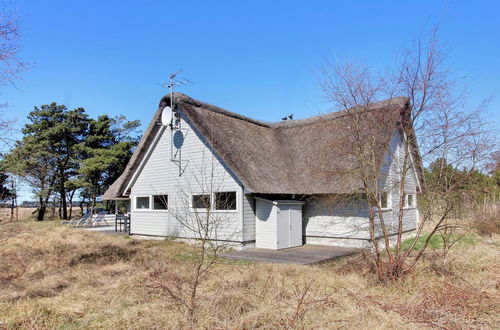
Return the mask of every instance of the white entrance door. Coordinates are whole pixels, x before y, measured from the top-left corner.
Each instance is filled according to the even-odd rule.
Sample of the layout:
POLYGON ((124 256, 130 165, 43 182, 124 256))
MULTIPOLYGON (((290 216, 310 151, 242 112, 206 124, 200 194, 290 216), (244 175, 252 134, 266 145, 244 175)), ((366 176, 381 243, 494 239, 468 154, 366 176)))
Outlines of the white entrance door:
POLYGON ((301 214, 300 205, 288 205, 280 205, 279 210, 278 216, 277 231, 277 249, 281 249, 298 246, 302 246, 302 218, 301 214))

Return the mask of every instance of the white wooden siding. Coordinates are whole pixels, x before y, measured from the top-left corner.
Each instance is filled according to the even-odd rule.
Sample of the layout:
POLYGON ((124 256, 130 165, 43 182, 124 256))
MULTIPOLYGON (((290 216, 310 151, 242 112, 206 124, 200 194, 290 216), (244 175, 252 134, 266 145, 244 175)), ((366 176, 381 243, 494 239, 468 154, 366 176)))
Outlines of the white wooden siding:
MULTIPOLYGON (((404 177, 404 184, 403 193, 416 195, 418 181, 411 157, 407 149, 407 145, 404 140, 404 136, 400 130, 395 130, 390 142, 389 151, 385 157, 381 177, 386 179, 383 184, 384 190, 390 191, 392 203, 391 204, 391 210, 384 212, 384 221, 389 229, 390 233, 397 233, 398 227, 398 214, 400 209, 399 204, 401 197, 400 192, 404 177), (407 157, 406 164, 404 158, 407 157)), ((418 210, 414 207, 403 209, 403 231, 416 229, 418 221, 418 210)))
POLYGON ((272 202, 259 199, 255 201, 256 215, 256 248, 277 249, 277 205, 274 205, 272 202))
MULTIPOLYGON (((304 231, 306 238, 306 242, 311 243, 325 244, 330 239, 335 244, 339 244, 337 238, 345 239, 346 245, 359 246, 360 242, 353 242, 357 240, 364 240, 369 239, 369 231, 368 210, 365 202, 357 198, 347 199, 340 196, 315 196, 308 200, 304 206, 304 231)), ((399 210, 399 204, 400 188, 402 174, 401 169, 403 165, 405 154, 405 145, 402 134, 397 129, 392 136, 388 150, 381 168, 381 173, 379 182, 381 189, 390 191, 392 203, 391 209, 384 212, 384 222, 389 229, 390 234, 397 233, 397 217, 399 210)), ((415 229, 418 223, 418 210, 414 208, 404 208, 403 213, 403 230, 407 231, 415 229)), ((416 195, 417 179, 414 167, 411 167, 406 176, 404 192, 416 195)))
POLYGON ((256 224, 255 203, 254 197, 250 194, 245 194, 243 198, 243 240, 247 242, 255 240, 256 224))
POLYGON ((341 196, 330 195, 332 196, 315 196, 308 199, 303 208, 304 226, 304 231, 307 243, 307 237, 323 237, 369 239, 368 214, 368 210, 366 207, 366 203, 362 200, 341 196))
POLYGON ((237 191, 237 210, 216 212, 217 216, 224 221, 223 228, 217 232, 215 239, 228 239, 234 241, 242 241, 242 229, 243 191, 240 183, 211 151, 203 139, 183 118, 181 124, 181 131, 184 137, 180 155, 177 148, 171 144, 174 132, 167 128, 163 130, 156 144, 131 186, 130 196, 132 200, 131 219, 131 234, 162 236, 185 237, 196 237, 176 220, 173 214, 185 213, 187 217, 192 216, 194 211, 189 209, 190 194, 221 191, 237 191), (135 210, 135 196, 153 195, 168 194, 168 210, 135 210), (178 164, 172 161, 171 146, 172 146, 174 159, 179 160, 182 169, 180 172, 178 164), (214 180, 210 180, 212 173, 214 180))

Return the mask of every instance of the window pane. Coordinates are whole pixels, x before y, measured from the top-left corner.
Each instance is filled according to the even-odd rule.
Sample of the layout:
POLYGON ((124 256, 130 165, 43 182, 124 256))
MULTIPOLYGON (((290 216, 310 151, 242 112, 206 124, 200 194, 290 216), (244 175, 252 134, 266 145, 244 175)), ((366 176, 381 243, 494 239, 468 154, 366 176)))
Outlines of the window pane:
POLYGON ((205 208, 206 209, 210 208, 210 195, 206 194, 200 195, 202 194, 198 195, 193 195, 192 198, 192 207, 197 209, 201 209, 205 208))
POLYGON ((219 192, 215 194, 215 199, 216 197, 215 204, 216 210, 236 210, 237 203, 236 202, 236 192, 219 192))
POLYGON ((406 207, 408 206, 408 199, 409 201, 408 196, 408 194, 404 193, 403 196, 403 206, 406 207))
POLYGON ((414 196, 415 195, 412 194, 408 195, 408 205, 409 207, 413 207, 414 205, 414 196))
POLYGON ((136 209, 149 209, 149 197, 137 197, 136 200, 136 209))
POLYGON ((382 192, 381 195, 381 208, 388 208, 388 193, 386 192, 382 192))
POLYGON ((153 208, 156 210, 167 210, 168 208, 168 195, 156 195, 154 196, 153 197, 153 208))

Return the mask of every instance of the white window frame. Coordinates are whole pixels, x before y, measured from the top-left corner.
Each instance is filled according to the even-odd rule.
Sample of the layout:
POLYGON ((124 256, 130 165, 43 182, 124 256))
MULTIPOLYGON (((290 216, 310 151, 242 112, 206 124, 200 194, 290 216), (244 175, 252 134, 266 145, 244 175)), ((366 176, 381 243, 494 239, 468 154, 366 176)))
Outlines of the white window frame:
POLYGON ((210 193, 192 193, 191 195, 190 193, 189 206, 191 211, 194 212, 205 212, 206 210, 206 208, 194 208, 193 205, 193 197, 199 195, 206 195, 210 197, 210 207, 212 211, 213 209, 213 199, 210 193))
POLYGON ((225 191, 221 191, 215 192, 213 194, 212 202, 213 210, 216 212, 225 212, 229 213, 233 212, 238 212, 238 192, 233 190, 223 190, 225 191), (216 194, 219 193, 230 193, 234 192, 236 196, 235 197, 235 204, 236 202, 235 208, 234 210, 228 209, 220 209, 222 210, 216 209, 216 194))
POLYGON ((163 193, 161 194, 149 195, 151 196, 150 201, 150 211, 161 212, 166 212, 169 210, 169 206, 170 198, 169 194, 163 193), (167 208, 165 209, 155 209, 154 206, 154 196, 163 196, 166 195, 167 197, 167 208))
POLYGON ((133 203, 133 210, 136 212, 168 212, 169 208, 167 204, 167 209, 154 209, 154 196, 163 195, 167 195, 169 199, 170 195, 169 194, 163 193, 164 194, 146 195, 138 195, 134 196, 133 203), (137 208, 137 198, 141 198, 142 197, 148 197, 149 199, 149 208, 137 208))
POLYGON ((392 196, 391 191, 383 191, 379 194, 382 194, 386 193, 387 195, 387 207, 382 207, 382 195, 379 196, 378 202, 381 209, 382 210, 391 210, 392 208, 392 196))
POLYGON ((239 199, 240 193, 236 190, 222 190, 224 191, 220 191, 209 193, 194 193, 190 194, 189 206, 191 212, 204 212, 207 210, 204 208, 194 208, 192 204, 193 200, 193 196, 198 195, 209 195, 211 199, 210 200, 210 212, 215 213, 238 213, 240 210, 240 204, 239 199), (236 209, 234 210, 217 210, 215 207, 215 194, 218 193, 227 193, 229 192, 235 192, 236 194, 236 209))
POLYGON ((415 208, 417 207, 416 202, 417 204, 416 194, 414 193, 406 193, 405 208, 415 208), (410 194, 412 197, 412 202, 410 205, 409 198, 410 194))
POLYGON ((138 195, 134 196, 134 211, 150 211, 151 209, 151 195, 138 195), (148 206, 148 208, 137 208, 137 199, 140 198, 145 198, 147 197, 149 201, 148 206))

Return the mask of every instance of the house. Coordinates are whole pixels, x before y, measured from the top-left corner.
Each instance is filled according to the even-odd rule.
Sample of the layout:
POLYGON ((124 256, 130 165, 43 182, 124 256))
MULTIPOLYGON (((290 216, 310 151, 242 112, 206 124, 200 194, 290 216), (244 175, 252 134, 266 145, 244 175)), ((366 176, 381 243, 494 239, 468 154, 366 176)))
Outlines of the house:
MULTIPOLYGON (((355 159, 343 151, 352 149, 342 132, 349 131, 346 110, 299 120, 287 120, 275 123, 259 121, 201 102, 179 93, 162 97, 158 109, 123 173, 102 196, 106 200, 128 200, 131 218, 130 233, 134 235, 189 238, 194 236, 178 219, 179 212, 185 212, 186 216, 196 215, 209 205, 211 212, 228 220, 210 239, 228 239, 238 246, 277 249, 307 244, 325 244, 361 247, 370 246, 368 223, 369 209, 361 191, 362 183, 354 173, 355 159), (161 125, 162 111, 173 102, 171 125, 161 125)), ((405 180, 404 230, 409 233, 417 228, 418 212, 416 205, 416 193, 422 190, 423 178, 418 149, 415 143, 406 144, 405 136, 413 133, 407 117, 408 99, 394 98, 370 105, 363 120, 369 136, 380 148, 376 150, 382 190, 381 201, 385 213, 391 220, 399 210, 398 202, 400 191, 393 182, 398 181, 398 164, 406 147, 410 149, 414 160, 405 180), (384 118, 386 126, 381 127, 379 118, 384 118)))

